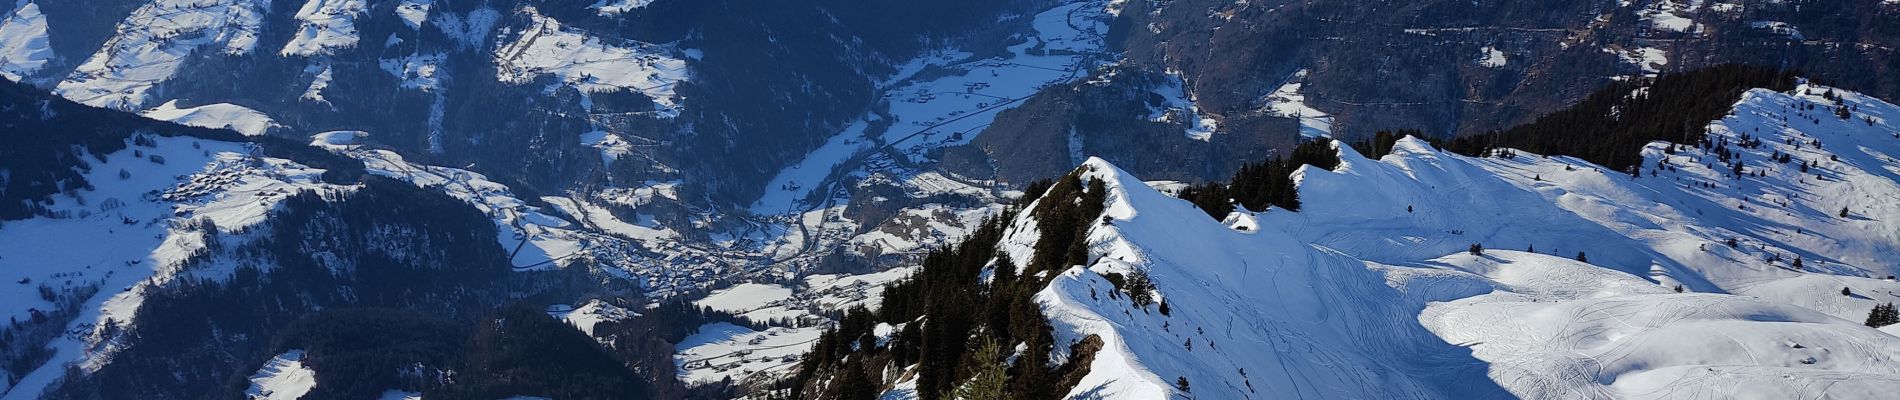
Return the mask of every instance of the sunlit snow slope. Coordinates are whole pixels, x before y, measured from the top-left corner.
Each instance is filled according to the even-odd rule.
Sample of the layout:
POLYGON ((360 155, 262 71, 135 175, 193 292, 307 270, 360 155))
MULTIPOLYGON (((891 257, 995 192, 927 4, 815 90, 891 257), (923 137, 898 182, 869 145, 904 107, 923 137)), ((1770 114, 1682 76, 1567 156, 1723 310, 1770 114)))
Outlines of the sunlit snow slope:
MULTIPOLYGON (((1186 395, 1198 398, 1795 398, 1800 397, 1879 398, 1900 389, 1900 338, 1860 324, 1874 304, 1895 301, 1900 232, 1900 107, 1839 89, 1804 85, 1791 92, 1749 91, 1728 116, 1709 125, 1712 141, 1740 155, 1744 170, 1738 175, 1709 149, 1651 143, 1638 177, 1571 158, 1520 153, 1512 158, 1473 158, 1436 150, 1421 140, 1402 139, 1393 153, 1373 161, 1342 145, 1338 169, 1303 168, 1299 173, 1302 211, 1238 212, 1216 222, 1187 202, 1166 196, 1099 158, 1085 164, 1086 176, 1107 183, 1107 218, 1089 231, 1092 264, 1066 270, 1036 297, 1062 344, 1097 335, 1105 344, 1070 397, 1157 398, 1186 395), (1171 314, 1106 295, 1116 288, 1103 276, 1140 269, 1151 275, 1171 314), (1853 110, 1847 119, 1830 111, 1841 104, 1853 110), (1193 384, 1189 393, 1176 387, 1182 379, 1193 384), (1490 250, 1472 255, 1472 243, 1490 250)), ((1014 222, 1002 245, 1014 260, 1030 260, 1037 235, 1034 217, 1026 213, 1014 222)))

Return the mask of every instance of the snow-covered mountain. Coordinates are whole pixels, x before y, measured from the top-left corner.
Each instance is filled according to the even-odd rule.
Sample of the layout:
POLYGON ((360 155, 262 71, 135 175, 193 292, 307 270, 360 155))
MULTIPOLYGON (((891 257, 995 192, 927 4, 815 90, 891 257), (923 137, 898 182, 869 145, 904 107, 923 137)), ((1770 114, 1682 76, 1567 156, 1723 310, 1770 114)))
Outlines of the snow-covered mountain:
MULTIPOLYGON (((253 382, 258 397, 598 397, 608 387, 664 397, 728 397, 797 380, 805 360, 886 347, 880 389, 949 390, 940 367, 942 342, 915 347, 938 326, 916 320, 873 321, 862 310, 916 294, 940 253, 989 238, 1035 277, 981 305, 1023 347, 1004 358, 1052 354, 1046 380, 1131 397, 1165 396, 1189 380, 1198 396, 1317 394, 1360 397, 1633 396, 1678 366, 1741 363, 1610 347, 1626 337, 1711 330, 1688 323, 1807 322, 1776 335, 1813 337, 1786 378, 1753 369, 1713 378, 1786 383, 1833 373, 1883 383, 1884 363, 1837 361, 1812 350, 1886 346, 1824 324, 1859 320, 1892 296, 1900 196, 1893 144, 1892 63, 1900 4, 1889 0, 1519 1, 932 0, 907 2, 678 0, 15 0, 0 13, 0 167, 0 273, 19 271, 0 299, 14 320, 0 337, 0 392, 10 398, 235 397, 226 382, 253 382), (1136 182, 1176 195, 1321 137, 1351 142, 1383 129, 1416 128, 1435 141, 1506 128, 1572 105, 1599 87, 1735 62, 1787 68, 1864 94, 1815 85, 1749 93, 1710 129, 1710 146, 1652 144, 1636 173, 1568 157, 1474 158, 1437 150, 1419 138, 1385 145, 1376 160, 1336 145, 1340 166, 1294 173, 1305 208, 1206 216, 1136 182), (1105 228, 1073 220, 1051 230, 1037 181, 1080 165, 1113 192, 1105 228), (1152 278, 1170 316, 1114 307, 1116 291, 1137 270, 1152 278), (1640 328, 1510 319, 1550 302, 1549 314, 1612 309, 1640 328), (1581 339, 1534 342, 1470 327, 1472 319, 1581 339), (312 325, 429 333, 428 337, 338 337, 312 325), (842 345, 835 333, 860 330, 875 341, 842 345), (513 339, 561 348, 520 355, 513 339), (1592 359, 1650 360, 1615 371, 1592 359), (1506 382, 1498 368, 1520 368, 1529 379, 1506 382), (604 362, 537 364, 557 355, 604 362)), ((1082 182, 1053 192, 1088 201, 1082 182)), ((1879 388, 1841 385, 1848 395, 1879 388)))
MULTIPOLYGON (((1087 254, 1076 265, 1034 273, 1050 239, 1045 202, 1088 202, 1089 196, 1057 197, 1062 185, 1021 210, 993 240, 999 254, 981 266, 992 296, 1001 296, 1006 269, 1042 278, 1031 298, 1049 327, 1054 346, 1005 342, 1018 352, 1048 351, 1053 371, 1084 371, 1062 376, 1068 398, 1283 398, 1287 397, 1478 398, 1881 397, 1900 386, 1900 337, 1862 324, 1874 307, 1900 299, 1894 254, 1900 254, 1900 181, 1893 170, 1900 162, 1900 107, 1853 92, 1805 84, 1787 92, 1748 90, 1725 118, 1709 123, 1710 147, 1655 143, 1642 150, 1646 161, 1636 176, 1568 157, 1531 154, 1477 158, 1439 150, 1422 140, 1406 137, 1376 161, 1335 144, 1340 163, 1330 170, 1309 165, 1296 172, 1301 209, 1237 210, 1221 220, 1102 159, 1087 160, 1074 174, 1103 205, 1076 242, 1087 254), (1742 160, 1739 175, 1718 153, 1742 160)), ((884 328, 858 333, 845 326, 845 335, 875 335, 879 346, 848 351, 845 364, 812 367, 834 379, 798 389, 803 394, 849 392, 845 370, 862 367, 886 396, 917 397, 931 367, 889 357, 920 345, 927 355, 934 339, 926 330, 919 343, 884 328)), ((955 387, 981 387, 983 367, 964 362, 955 387)), ((950 316, 930 310, 914 321, 883 321, 895 325, 930 324, 950 316)), ((919 279, 934 283, 928 264, 919 279)))

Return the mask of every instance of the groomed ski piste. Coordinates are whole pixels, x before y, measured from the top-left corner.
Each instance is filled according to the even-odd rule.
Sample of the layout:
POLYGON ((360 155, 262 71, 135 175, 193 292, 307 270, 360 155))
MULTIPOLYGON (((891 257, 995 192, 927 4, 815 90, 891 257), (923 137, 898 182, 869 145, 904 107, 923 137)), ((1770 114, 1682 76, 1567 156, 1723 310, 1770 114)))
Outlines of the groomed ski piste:
MULTIPOLYGON (((1071 344, 1093 334, 1105 341, 1071 398, 1882 398, 1900 389, 1900 337, 1860 324, 1874 304, 1894 302, 1900 222, 1900 107, 1854 93, 1805 84, 1791 92, 1749 91, 1728 116, 1709 125, 1711 136, 1740 154, 1746 169, 1739 177, 1704 149, 1655 143, 1647 147, 1639 178, 1572 158, 1520 153, 1512 158, 1473 158, 1437 150, 1419 139, 1402 139, 1391 154, 1374 161, 1340 145, 1341 166, 1331 171, 1305 166, 1298 173, 1303 210, 1239 211, 1218 222, 1187 202, 1166 195, 1100 159, 1084 163, 1085 177, 1107 183, 1106 220, 1089 231, 1092 264, 1067 269, 1035 297, 1056 330, 1058 362, 1071 344), (1105 294, 1116 289, 1102 275, 1145 270, 1173 312, 1168 315, 1105 294), (1848 119, 1832 114, 1838 104, 1854 110, 1848 119), (1790 163, 1769 161, 1773 154, 1790 154, 1790 163), (1763 144, 1743 148, 1743 134, 1763 144), (1181 378, 1191 383, 1191 393, 1175 387, 1181 378)), ((1006 231, 1003 246, 1013 261, 1030 259, 1038 233, 1034 217, 1025 213, 1006 231)), ((884 395, 895 399, 915 396, 901 384, 884 395)))

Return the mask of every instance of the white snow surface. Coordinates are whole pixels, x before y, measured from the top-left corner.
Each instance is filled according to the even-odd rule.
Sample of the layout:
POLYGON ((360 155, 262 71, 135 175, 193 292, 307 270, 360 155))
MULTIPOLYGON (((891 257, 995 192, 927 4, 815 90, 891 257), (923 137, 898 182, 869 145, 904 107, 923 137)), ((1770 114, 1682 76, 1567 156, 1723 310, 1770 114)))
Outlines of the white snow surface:
POLYGON ((618 14, 645 7, 657 0, 599 0, 588 7, 597 10, 598 14, 604 16, 609 16, 618 14))
POLYGON ((606 131, 596 130, 581 134, 581 144, 600 150, 603 164, 610 165, 618 158, 633 153, 633 144, 617 135, 606 131))
POLYGON ((0 22, 0 78, 17 81, 39 69, 52 59, 54 54, 48 43, 47 20, 35 3, 29 1, 20 5, 4 20, 0 22))
POLYGON ((295 400, 303 396, 316 386, 315 372, 303 364, 305 351, 293 349, 272 358, 249 378, 250 386, 246 391, 247 398, 254 400, 295 400))
POLYGON ((181 279, 223 279, 237 266, 218 264, 185 269, 183 262, 206 246, 206 235, 187 227, 189 221, 204 219, 213 221, 226 241, 245 240, 234 233, 263 222, 279 201, 300 190, 339 191, 350 189, 324 184, 318 179, 322 171, 279 159, 255 156, 251 145, 183 137, 153 137, 153 147, 133 146, 107 155, 102 163, 86 157, 91 166, 86 178, 95 188, 76 192, 78 197, 56 196, 50 210, 59 215, 8 222, 0 228, 0 269, 8 281, 30 283, 0 285, 0 314, 19 320, 28 320, 28 309, 50 310, 55 306, 39 297, 37 289, 42 284, 59 293, 82 294, 89 287, 99 291, 80 300, 79 313, 66 327, 65 333, 46 345, 56 352, 51 360, 32 371, 18 371, 22 378, 0 399, 31 399, 60 377, 69 365, 87 369, 96 368, 118 348, 105 326, 133 320, 148 290, 181 279))
MULTIPOLYGON (((1881 398, 1900 389, 1900 338, 1859 324, 1873 305, 1893 301, 1900 284, 1884 278, 1900 268, 1900 165, 1900 107, 1842 89, 1803 85, 1791 92, 1748 91, 1728 116, 1709 124, 1710 135, 1741 154, 1748 176, 1731 176, 1708 149, 1649 144, 1639 178, 1567 157, 1472 158, 1439 151, 1417 139, 1402 139, 1391 154, 1372 161, 1343 146, 1336 171, 1305 167, 1297 172, 1303 210, 1240 211, 1219 222, 1096 158, 1084 163, 1085 177, 1107 183, 1106 219, 1088 232, 1092 264, 1063 270, 1036 298, 1061 344, 1095 335, 1105 342, 1072 398, 1166 398, 1186 395, 1173 386, 1178 377, 1191 381, 1194 398, 1791 398, 1796 397, 1881 398), (1112 288, 1103 273, 1149 272, 1172 315, 1107 297, 1112 288), (1775 152, 1817 164, 1808 171, 1768 160, 1775 152), (1829 90, 1855 111, 1849 120, 1833 116, 1829 90), (1744 134, 1764 142, 1752 148, 1738 146, 1744 134), (1465 251, 1473 242, 1488 248, 1478 256, 1465 251)), ((1027 212, 1013 221, 1001 245, 1014 261, 1030 259, 1038 233, 1027 212)))
POLYGON ((1680 1, 1664 0, 1637 11, 1637 15, 1650 23, 1653 29, 1684 33, 1697 33, 1702 30, 1702 26, 1694 20, 1682 15, 1691 13, 1700 9, 1704 0, 1684 0, 1680 1))
POLYGON ((437 92, 442 86, 443 79, 448 75, 446 71, 441 70, 440 66, 447 58, 447 54, 437 53, 415 54, 392 58, 384 58, 379 61, 379 67, 402 82, 401 87, 408 89, 417 89, 427 92, 437 92))
POLYGON ((1166 101, 1159 107, 1150 107, 1149 121, 1169 123, 1181 123, 1187 126, 1185 134, 1194 140, 1209 141, 1219 128, 1219 120, 1205 115, 1200 112, 1184 79, 1176 70, 1170 74, 1171 79, 1164 86, 1156 88, 1155 93, 1166 101))
MULTIPOLYGON (((1088 236, 1093 264, 1066 269, 1035 297, 1053 326, 1057 343, 1072 343, 1094 334, 1105 342, 1079 384, 1067 395, 1082 398, 1170 398, 1191 395, 1174 388, 1178 377, 1191 381, 1194 398, 1474 398, 1498 396, 1504 392, 1483 376, 1484 364, 1462 349, 1438 339, 1415 320, 1422 304, 1380 300, 1400 297, 1380 273, 1348 255, 1307 244, 1277 230, 1237 231, 1222 225, 1188 203, 1165 195, 1104 161, 1092 158, 1084 164, 1086 178, 1105 181, 1107 190, 1106 223, 1093 226, 1088 236), (1125 273, 1137 268, 1148 271, 1173 311, 1165 317, 1151 306, 1137 310, 1125 298, 1111 299, 1107 292, 1115 290, 1102 273, 1125 273)), ((1015 260, 1029 260, 1037 235, 1033 216, 1024 212, 1005 234, 1003 248, 1015 260)))
POLYGON ((392 389, 384 392, 378 399, 381 400, 423 400, 420 392, 412 392, 392 389))
POLYGON ((775 302, 783 301, 792 295, 792 289, 779 285, 755 283, 743 283, 727 288, 716 291, 702 299, 693 302, 696 306, 729 312, 736 314, 742 314, 763 308, 775 302))
POLYGON ((1900 240, 1900 216, 1900 195, 1900 140, 1893 135, 1900 130, 1900 107, 1855 93, 1836 89, 1845 102, 1859 109, 1850 121, 1832 116, 1822 87, 1803 86, 1790 94, 1755 89, 1744 94, 1728 117, 1709 123, 1711 134, 1741 155, 1750 176, 1736 177, 1707 150, 1684 148, 1670 156, 1659 142, 1646 148, 1642 179, 1569 157, 1546 157, 1520 152, 1516 158, 1470 158, 1438 151, 1419 140, 1401 140, 1392 154, 1375 161, 1341 148, 1342 166, 1335 171, 1303 169, 1299 176, 1303 211, 1262 213, 1262 225, 1288 227, 1297 237, 1374 261, 1400 264, 1460 251, 1473 242, 1500 249, 1535 249, 1540 253, 1571 256, 1584 251, 1593 264, 1645 277, 1659 272, 1695 291, 1742 291, 1765 282, 1815 273, 1880 278, 1900 272, 1900 261, 1892 257, 1900 240), (1744 134, 1764 142, 1754 149, 1737 146, 1744 134), (1782 164, 1768 160, 1773 153, 1789 153, 1797 162, 1782 164), (1804 270, 1794 271, 1791 264, 1798 256, 1805 260, 1804 270), (1801 161, 1819 163, 1804 174, 1798 167, 1801 161), (1801 104, 1820 104, 1816 111, 1800 111, 1801 104), (1730 238, 1738 239, 1735 249, 1725 245, 1730 238), (1656 169, 1665 158, 1670 169, 1656 169))
POLYGON ((1658 73, 1669 64, 1667 51, 1651 47, 1639 47, 1624 50, 1620 52, 1614 52, 1623 63, 1638 67, 1644 74, 1653 75, 1658 73))
POLYGON ((336 50, 355 47, 360 39, 355 24, 356 18, 361 17, 367 8, 366 0, 307 0, 294 17, 300 22, 299 29, 279 53, 285 56, 309 56, 334 54, 336 50))
POLYGON ((423 24, 427 21, 429 12, 433 5, 434 0, 403 0, 397 7, 395 11, 398 16, 404 21, 406 25, 412 29, 420 29, 423 24))
POLYGON ((595 336, 596 328, 601 323, 622 321, 639 316, 639 313, 597 299, 591 300, 579 307, 573 307, 565 305, 557 305, 549 306, 547 311, 550 315, 565 321, 590 336, 595 336))
POLYGON ((327 89, 330 83, 333 79, 333 72, 332 68, 326 65, 312 65, 306 68, 306 73, 313 73, 311 82, 306 88, 304 94, 300 96, 301 100, 323 103, 328 103, 322 92, 327 89))
POLYGON ((674 95, 674 85, 690 78, 685 61, 672 55, 670 47, 642 42, 609 43, 600 38, 565 26, 553 18, 542 15, 534 7, 522 7, 521 12, 531 21, 530 25, 496 48, 493 56, 499 80, 516 84, 527 83, 540 76, 553 75, 563 83, 589 93, 627 90, 642 93, 653 99, 660 115, 677 115, 679 105, 674 95))
POLYGON ((218 129, 230 129, 248 136, 260 136, 266 134, 270 128, 279 127, 267 114, 245 107, 226 103, 216 103, 193 107, 177 107, 177 100, 172 100, 141 113, 145 117, 199 127, 218 129))
POLYGON ((1270 115, 1298 119, 1300 123, 1300 133, 1302 137, 1308 138, 1329 137, 1333 118, 1328 114, 1309 105, 1301 91, 1308 71, 1303 69, 1297 72, 1282 85, 1264 99, 1266 110, 1270 115))
POLYGON ((1483 278, 1451 273, 1394 275, 1411 295, 1439 296, 1438 286, 1491 285, 1491 293, 1431 304, 1419 320, 1449 342, 1472 348, 1474 356, 1491 363, 1490 376, 1524 398, 1879 398, 1900 388, 1900 338, 1799 306, 1746 296, 1676 292, 1638 277, 1560 257, 1511 251, 1488 251, 1482 256, 1458 254, 1432 261, 1450 270, 1476 274, 1483 278))
POLYGON ((721 322, 704 325, 677 345, 679 351, 673 356, 679 380, 689 385, 695 385, 716 382, 728 378, 739 381, 752 376, 772 376, 794 372, 799 359, 825 331, 820 327, 790 328, 776 327, 758 331, 728 323, 721 322))
POLYGON ((136 111, 147 101, 147 92, 156 85, 171 78, 193 53, 206 46, 219 46, 222 53, 234 55, 247 54, 256 47, 268 0, 154 0, 136 9, 118 26, 115 34, 94 54, 57 85, 55 92, 63 97, 92 106, 136 111))
POLYGON ((1478 65, 1489 68, 1499 68, 1508 65, 1508 60, 1504 52, 1491 46, 1485 46, 1480 49, 1480 55, 1477 61, 1478 65))

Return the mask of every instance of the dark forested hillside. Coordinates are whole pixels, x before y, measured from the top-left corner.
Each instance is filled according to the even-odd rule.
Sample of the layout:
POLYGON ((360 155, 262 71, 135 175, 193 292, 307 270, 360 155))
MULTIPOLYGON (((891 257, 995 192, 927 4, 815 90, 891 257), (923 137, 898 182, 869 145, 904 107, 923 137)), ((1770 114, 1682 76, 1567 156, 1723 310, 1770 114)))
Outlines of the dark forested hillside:
MULTIPOLYGON (((401 182, 372 177, 359 189, 347 194, 301 193, 286 200, 267 227, 222 238, 214 226, 202 231, 214 245, 181 268, 188 270, 233 269, 229 278, 184 278, 151 291, 133 321, 120 321, 119 349, 110 364, 88 374, 71 373, 49 398, 129 398, 170 399, 221 397, 227 381, 249 375, 270 353, 272 335, 282 328, 317 310, 345 307, 392 307, 453 320, 469 320, 507 298, 502 285, 510 271, 487 218, 459 200, 401 182)), ((373 372, 369 376, 393 380, 394 371, 373 372)), ((361 388, 338 387, 339 393, 360 393, 361 388)), ((301 342, 303 334, 293 332, 285 340, 301 342)), ((360 322, 374 326, 378 318, 360 322)))
POLYGON ((115 398, 175 399, 242 398, 250 377, 267 359, 290 350, 301 350, 319 385, 305 399, 361 399, 395 389, 423 393, 430 398, 485 400, 519 395, 571 399, 678 398, 687 394, 672 378, 671 345, 711 319, 737 320, 729 315, 706 312, 672 301, 649 310, 641 317, 606 324, 598 330, 613 349, 541 310, 548 300, 595 296, 629 306, 641 304, 640 293, 609 287, 582 267, 541 272, 511 271, 490 220, 462 201, 431 189, 373 176, 348 193, 299 193, 288 199, 262 228, 222 236, 209 226, 197 228, 214 244, 181 267, 187 271, 232 270, 227 277, 216 273, 186 278, 149 290, 134 320, 115 322, 106 335, 118 346, 111 363, 87 374, 73 370, 46 397, 58 399, 115 398))
POLYGON ((1357 141, 1379 130, 1413 126, 1437 137, 1485 133, 1523 124, 1580 100, 1622 77, 1686 71, 1733 63, 1803 70, 1816 77, 1888 98, 1900 94, 1893 72, 1900 5, 1878 0, 1738 1, 1727 4, 1650 1, 1603 2, 1488 0, 1384 2, 1348 1, 1257 1, 1185 0, 1129 3, 1123 26, 1146 28, 1121 30, 1128 68, 1181 71, 1204 110, 1232 118, 1258 110, 1269 93, 1286 82, 1302 83, 1307 103, 1334 116, 1335 138, 1357 141), (1660 15, 1679 17, 1690 26, 1671 28, 1656 22, 1660 15), (1661 65, 1634 55, 1639 53, 1662 56, 1661 65))
POLYGON ((353 182, 364 170, 360 161, 322 151, 291 140, 265 137, 245 137, 233 131, 192 127, 144 118, 137 115, 91 107, 58 97, 32 86, 0 79, 0 144, 0 201, 0 221, 33 217, 50 195, 74 192, 92 187, 85 177, 91 163, 100 161, 107 154, 121 150, 130 145, 135 135, 188 136, 214 140, 257 143, 266 155, 285 158, 315 167, 328 169, 324 179, 337 183, 353 182))
POLYGON ((1651 141, 1664 141, 1693 146, 1704 141, 1705 125, 1725 114, 1746 90, 1757 88, 1784 91, 1793 89, 1798 72, 1770 68, 1743 66, 1722 66, 1617 83, 1594 93, 1576 105, 1540 118, 1531 123, 1500 132, 1456 138, 1445 145, 1445 149, 1468 155, 1482 155, 1495 148, 1513 148, 1540 154, 1574 156, 1601 165, 1626 171, 1642 161, 1640 149, 1651 141))
POLYGON ((796 398, 868 399, 894 380, 886 368, 916 373, 917 392, 923 399, 989 398, 1002 392, 964 393, 963 383, 976 378, 1010 394, 1004 397, 1027 399, 1054 399, 1075 385, 1091 361, 1087 351, 1072 351, 1068 360, 1052 360, 1055 342, 1033 296, 1055 274, 1069 265, 1087 264, 1087 231, 1099 224, 1106 190, 1101 181, 1085 180, 1079 170, 1062 178, 1024 201, 1034 201, 1032 208, 1010 211, 989 220, 959 244, 931 252, 915 277, 886 288, 878 312, 858 308, 847 313, 838 326, 821 337, 786 386, 796 398), (1032 259, 1019 263, 997 251, 1007 225, 1021 211, 1036 217, 1040 229, 1032 259), (903 326, 887 344, 879 345, 871 330, 878 322, 903 326), (1014 362, 1005 363, 995 347, 1016 342, 1026 346, 1014 362))

